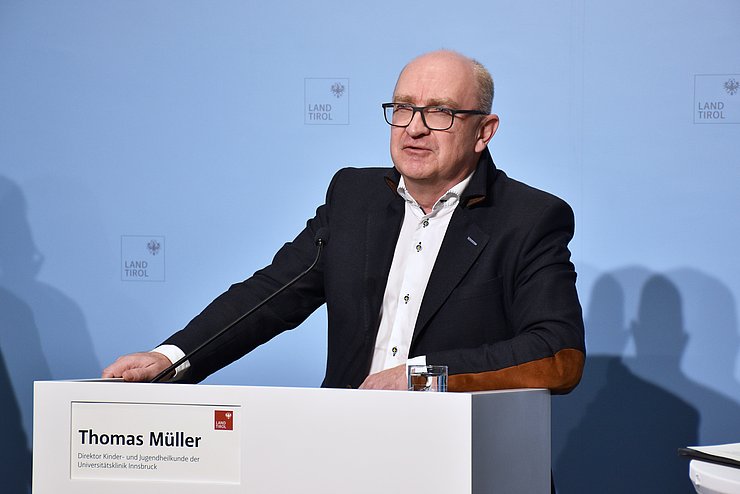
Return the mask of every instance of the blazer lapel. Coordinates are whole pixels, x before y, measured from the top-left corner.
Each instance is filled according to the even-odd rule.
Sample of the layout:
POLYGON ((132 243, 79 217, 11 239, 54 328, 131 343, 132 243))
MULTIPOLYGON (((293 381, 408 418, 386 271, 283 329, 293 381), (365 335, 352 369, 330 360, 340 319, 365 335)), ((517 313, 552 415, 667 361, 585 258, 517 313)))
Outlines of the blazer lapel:
POLYGON ((414 330, 413 343, 424 330, 431 317, 437 312, 453 290, 457 286, 488 243, 490 236, 477 225, 471 221, 469 211, 460 204, 452 217, 439 252, 428 283, 414 330))
POLYGON ((363 306, 365 312, 364 317, 368 337, 375 338, 378 326, 379 316, 383 297, 394 253, 404 214, 404 202, 400 197, 396 196, 387 203, 368 212, 365 246, 366 257, 365 264, 365 302, 363 306))

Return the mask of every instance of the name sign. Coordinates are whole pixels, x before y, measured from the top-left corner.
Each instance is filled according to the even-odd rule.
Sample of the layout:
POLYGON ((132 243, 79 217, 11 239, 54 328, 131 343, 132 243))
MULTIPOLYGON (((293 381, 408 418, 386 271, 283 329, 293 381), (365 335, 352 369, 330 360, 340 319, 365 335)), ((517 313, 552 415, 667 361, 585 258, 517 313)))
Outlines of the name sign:
POLYGON ((185 482, 214 482, 239 484, 241 480, 241 428, 238 422, 240 406, 124 403, 72 402, 70 479, 139 480, 155 480, 185 482))

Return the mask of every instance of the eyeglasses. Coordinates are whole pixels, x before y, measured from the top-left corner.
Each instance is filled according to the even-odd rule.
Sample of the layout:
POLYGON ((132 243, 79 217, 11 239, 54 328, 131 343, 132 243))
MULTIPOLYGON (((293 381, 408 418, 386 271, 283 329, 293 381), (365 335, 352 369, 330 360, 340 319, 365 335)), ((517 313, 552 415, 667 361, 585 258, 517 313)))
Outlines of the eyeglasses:
POLYGON ((462 114, 487 115, 488 113, 477 110, 459 110, 436 106, 429 106, 419 107, 404 103, 384 103, 382 105, 386 122, 391 126, 404 128, 410 125, 416 112, 421 114, 422 121, 427 128, 431 130, 447 130, 452 127, 455 115, 462 114))

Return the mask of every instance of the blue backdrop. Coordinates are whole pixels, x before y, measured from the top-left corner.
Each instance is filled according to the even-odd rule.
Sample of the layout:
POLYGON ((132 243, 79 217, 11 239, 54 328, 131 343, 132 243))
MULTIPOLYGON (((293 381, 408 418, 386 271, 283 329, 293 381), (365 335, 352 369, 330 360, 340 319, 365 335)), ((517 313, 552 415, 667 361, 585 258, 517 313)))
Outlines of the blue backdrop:
MULTIPOLYGON (((398 73, 409 58, 444 46, 475 57, 489 67, 496 82, 495 108, 502 125, 490 147, 496 163, 514 177, 564 197, 576 211, 577 233, 572 245, 586 321, 589 357, 583 383, 572 395, 553 399, 553 463, 560 492, 691 492, 686 463, 674 451, 687 444, 740 441, 740 381, 737 300, 740 295, 740 220, 740 90, 740 3, 736 1, 472 1, 455 4, 439 0, 355 4, 338 1, 33 1, 3 0, 0 7, 0 398, 9 447, 0 447, 0 474, 14 492, 23 492, 30 476, 33 380, 91 377, 121 353, 150 348, 183 325, 221 290, 263 266, 282 243, 292 238, 322 201, 329 179, 340 166, 389 165, 388 131, 379 104, 389 99, 398 73)), ((325 315, 322 309, 304 324, 208 379, 209 383, 296 386, 319 386, 325 359, 325 315)))

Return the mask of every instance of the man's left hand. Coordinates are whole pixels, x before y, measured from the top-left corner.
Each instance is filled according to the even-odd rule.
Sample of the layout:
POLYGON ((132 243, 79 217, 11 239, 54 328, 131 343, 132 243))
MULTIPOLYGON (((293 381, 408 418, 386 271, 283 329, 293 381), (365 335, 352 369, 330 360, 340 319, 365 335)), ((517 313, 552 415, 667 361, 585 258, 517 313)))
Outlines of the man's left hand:
POLYGON ((407 381, 407 376, 406 365, 404 364, 369 375, 364 381, 360 387, 360 389, 373 389, 396 390, 407 390, 408 386, 407 381))

